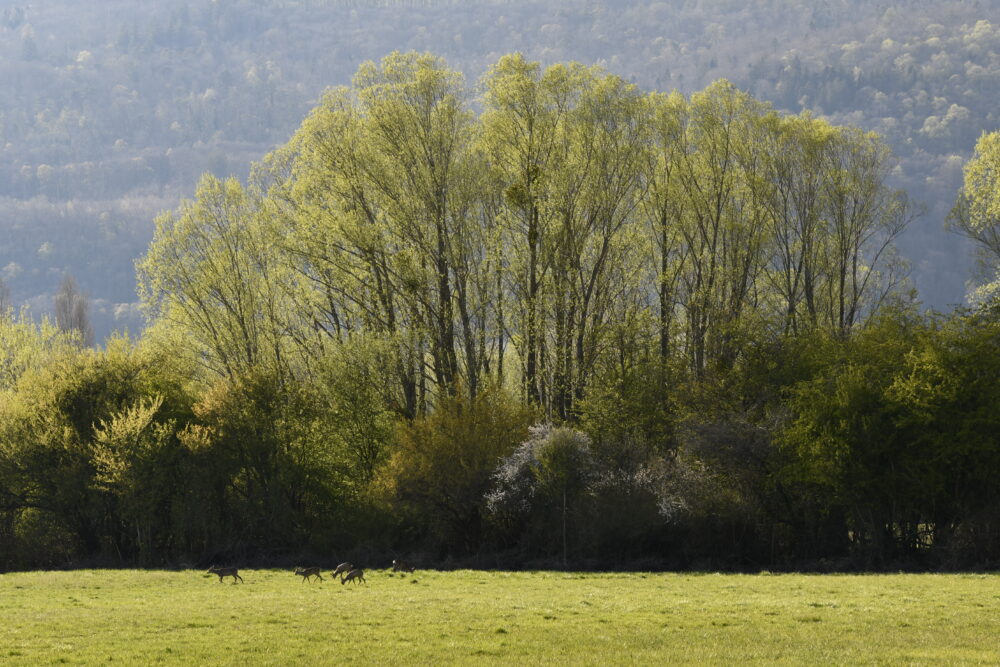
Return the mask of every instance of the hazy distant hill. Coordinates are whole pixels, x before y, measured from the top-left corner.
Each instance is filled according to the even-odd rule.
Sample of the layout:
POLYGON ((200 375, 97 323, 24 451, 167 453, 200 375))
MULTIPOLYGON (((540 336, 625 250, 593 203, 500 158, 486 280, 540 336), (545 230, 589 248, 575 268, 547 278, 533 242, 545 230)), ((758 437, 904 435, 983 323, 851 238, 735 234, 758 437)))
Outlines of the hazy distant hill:
POLYGON ((30 303, 35 313, 46 313, 63 274, 69 271, 94 299, 98 339, 114 328, 142 326, 135 305, 133 261, 150 241, 153 215, 190 195, 200 172, 245 175, 248 164, 288 138, 326 86, 347 83, 360 62, 396 50, 432 50, 475 81, 501 54, 518 50, 545 63, 568 60, 598 63, 648 89, 695 91, 722 76, 786 111, 810 109, 838 123, 851 123, 883 132, 901 160, 895 178, 930 208, 901 241, 902 252, 913 261, 913 279, 926 303, 941 308, 961 300, 971 263, 960 240, 941 229, 961 176, 961 166, 981 131, 997 129, 1000 87, 1000 2, 929 1, 887 2, 782 0, 641 2, 624 0, 549 2, 538 0, 395 1, 101 0, 35 0, 31 3, 0 1, 0 273, 16 302, 30 303))

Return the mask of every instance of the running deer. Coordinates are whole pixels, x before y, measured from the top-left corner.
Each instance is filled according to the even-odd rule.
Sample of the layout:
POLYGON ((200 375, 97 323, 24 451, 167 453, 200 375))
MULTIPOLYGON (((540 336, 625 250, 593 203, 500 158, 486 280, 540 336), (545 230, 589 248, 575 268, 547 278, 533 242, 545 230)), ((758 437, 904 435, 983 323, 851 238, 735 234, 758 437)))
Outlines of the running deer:
POLYGON ((403 561, 399 560, 393 560, 393 572, 398 572, 403 571, 411 573, 415 572, 415 567, 403 561))
POLYGON ((230 576, 233 577, 233 584, 237 583, 237 579, 241 582, 243 582, 243 578, 239 575, 237 567, 216 567, 214 565, 208 569, 207 573, 218 575, 220 583, 224 582, 222 578, 230 576))
POLYGON ((303 576, 303 583, 308 580, 311 581, 311 577, 313 576, 317 577, 320 581, 323 581, 319 567, 312 567, 308 568, 296 568, 294 573, 299 576, 303 576))
POLYGON ((344 562, 339 564, 335 570, 331 574, 332 577, 335 578, 339 575, 344 576, 349 572, 355 568, 350 562, 344 562))
POLYGON ((366 584, 367 583, 364 577, 363 570, 359 569, 353 569, 344 575, 342 581, 342 585, 349 581, 353 581, 356 583, 359 581, 366 584))

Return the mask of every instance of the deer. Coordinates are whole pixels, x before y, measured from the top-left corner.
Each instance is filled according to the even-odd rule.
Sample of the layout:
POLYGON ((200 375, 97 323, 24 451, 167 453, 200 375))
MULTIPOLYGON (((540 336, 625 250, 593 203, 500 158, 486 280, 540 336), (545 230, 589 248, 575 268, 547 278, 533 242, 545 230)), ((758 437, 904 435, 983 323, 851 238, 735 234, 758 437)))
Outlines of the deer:
POLYGON ((216 567, 214 565, 208 569, 207 574, 215 574, 219 576, 220 583, 224 582, 222 578, 230 576, 233 577, 233 584, 237 583, 237 579, 241 582, 243 582, 243 578, 239 575, 237 567, 216 567))
POLYGON ((415 567, 403 561, 394 559, 392 564, 393 572, 398 572, 403 571, 411 573, 415 572, 415 567))
POLYGON ((311 582, 311 577, 316 576, 321 581, 323 581, 319 567, 310 567, 308 568, 296 568, 294 574, 298 575, 303 577, 303 583, 308 580, 311 582))
POLYGON ((363 570, 359 569, 353 569, 346 573, 342 579, 342 585, 349 581, 353 581, 356 583, 359 581, 366 584, 367 583, 364 576, 363 570))
POLYGON ((335 578, 339 575, 344 576, 350 571, 354 569, 354 566, 348 562, 344 562, 339 564, 335 570, 331 574, 332 577, 335 578))

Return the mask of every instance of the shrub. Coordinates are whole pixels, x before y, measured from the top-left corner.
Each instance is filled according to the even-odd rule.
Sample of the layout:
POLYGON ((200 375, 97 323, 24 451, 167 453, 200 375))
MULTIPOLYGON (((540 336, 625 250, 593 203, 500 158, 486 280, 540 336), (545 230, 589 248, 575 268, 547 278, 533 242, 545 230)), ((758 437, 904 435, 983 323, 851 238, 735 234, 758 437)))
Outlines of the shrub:
POLYGON ((511 453, 525 436, 535 412, 497 388, 478 393, 474 399, 458 396, 446 399, 430 415, 399 425, 396 450, 380 472, 378 482, 383 498, 396 508, 408 513, 438 547, 472 553, 482 545, 485 495, 490 485, 490 477, 500 461, 511 453))

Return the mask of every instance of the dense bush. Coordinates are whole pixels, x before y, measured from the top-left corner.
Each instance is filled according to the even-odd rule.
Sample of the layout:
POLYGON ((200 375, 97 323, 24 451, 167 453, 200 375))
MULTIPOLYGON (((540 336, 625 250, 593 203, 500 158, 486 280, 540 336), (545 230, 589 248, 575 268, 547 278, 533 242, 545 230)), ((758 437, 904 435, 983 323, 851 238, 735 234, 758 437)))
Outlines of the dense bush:
POLYGON ((417 541, 426 540, 429 546, 445 552, 452 551, 465 555, 479 552, 484 540, 486 494, 489 488, 490 476, 501 458, 508 455, 524 437, 535 416, 535 410, 514 399, 500 388, 479 393, 473 400, 458 396, 444 399, 432 413, 399 426, 395 450, 376 480, 384 499, 398 509, 413 532, 409 539, 417 541))
MULTIPOLYGON (((165 365, 154 355, 135 350, 126 340, 115 340, 103 351, 71 349, 45 360, 37 359, 4 394, 0 407, 0 485, 10 540, 2 545, 8 552, 0 557, 22 563, 50 562, 51 534, 63 535, 57 550, 63 560, 95 556, 147 562, 160 561, 170 553, 169 545, 180 527, 173 522, 172 502, 183 492, 182 480, 186 454, 175 436, 173 415, 191 414, 182 394, 170 397, 181 402, 168 405, 156 389, 177 380, 160 376, 165 365)), ((41 336, 32 343, 45 345, 41 336)), ((0 320, 0 327, 15 326, 0 320)))

